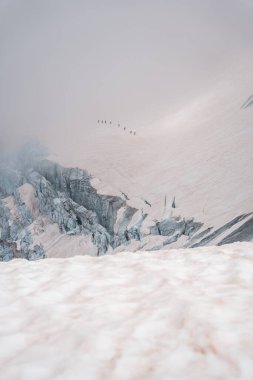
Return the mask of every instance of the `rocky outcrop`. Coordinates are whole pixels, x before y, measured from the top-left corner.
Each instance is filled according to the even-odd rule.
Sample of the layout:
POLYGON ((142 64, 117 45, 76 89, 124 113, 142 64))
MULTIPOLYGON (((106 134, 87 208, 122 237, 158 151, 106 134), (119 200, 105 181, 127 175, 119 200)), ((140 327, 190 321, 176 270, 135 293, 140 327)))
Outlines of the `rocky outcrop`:
POLYGON ((203 224, 196 222, 192 219, 186 220, 185 218, 177 217, 171 217, 160 221, 156 221, 155 226, 150 227, 150 233, 153 235, 160 235, 170 237, 165 245, 175 241, 181 236, 184 235, 190 237, 195 233, 201 228, 203 224))
MULTIPOLYGON (((40 212, 45 215, 53 222, 57 223, 61 232, 74 235, 79 234, 90 234, 92 242, 97 246, 98 251, 98 255, 106 253, 112 237, 109 231, 98 222, 105 216, 98 214, 91 209, 88 209, 83 206, 88 204, 83 200, 85 200, 95 194, 94 198, 99 198, 96 193, 89 188, 89 178, 85 171, 77 173, 78 178, 74 177, 72 172, 68 170, 66 174, 59 165, 47 163, 42 163, 43 170, 39 172, 30 169, 27 175, 27 180, 34 188, 36 192, 40 212), (78 192, 89 192, 89 196, 86 198, 78 192), (48 174, 45 178, 41 173, 48 174), (70 180, 67 174, 72 175, 70 180), (75 202, 77 199, 80 203, 75 202), (45 164, 47 168, 45 171, 45 164)), ((101 214, 108 212, 109 214, 110 203, 104 205, 101 201, 99 206, 95 199, 94 201, 96 204, 95 210, 101 210, 101 214)))
POLYGON ((228 244, 240 241, 241 242, 245 241, 249 241, 253 240, 253 218, 251 218, 247 221, 237 229, 228 235, 217 244, 220 245, 228 244))
POLYGON ((193 248, 196 247, 204 246, 210 243, 211 242, 223 233, 228 230, 233 226, 240 222, 252 214, 248 213, 250 214, 246 214, 240 215, 224 225, 218 229, 217 229, 210 234, 209 234, 202 239, 200 241, 196 242, 196 238, 194 239, 194 243, 189 243, 188 246, 189 247, 193 248))
POLYGON ((33 241, 32 237, 30 232, 26 230, 23 236, 20 241, 20 247, 21 257, 25 258, 28 260, 35 260, 42 259, 46 257, 44 249, 42 245, 37 245, 39 244, 34 245, 32 249, 30 248, 33 241))
POLYGON ((21 257, 20 254, 17 249, 17 244, 14 242, 8 242, 4 240, 0 239, 0 261, 9 261, 13 259, 14 258, 19 258, 21 257))
POLYGON ((41 257, 45 255, 43 248, 33 247, 32 237, 27 228, 33 221, 32 213, 22 199, 19 193, 19 185, 23 183, 27 183, 31 185, 35 196, 39 213, 46 216, 52 222, 58 224, 60 232, 64 234, 76 235, 80 234, 89 235, 92 242, 97 248, 97 255, 105 254, 110 246, 114 247, 121 243, 115 238, 114 227, 117 217, 118 210, 124 206, 125 210, 125 216, 119 224, 119 234, 124 235, 123 231, 136 210, 126 205, 126 201, 118 197, 98 194, 95 188, 92 187, 90 182, 91 176, 84 170, 76 168, 68 169, 47 160, 43 160, 24 166, 18 175, 19 181, 8 181, 12 177, 6 169, 7 181, 5 177, 0 181, 3 183, 1 189, 5 189, 0 194, 2 200, 0 204, 0 224, 1 238, 7 241, 20 241, 21 253, 22 257, 30 259, 41 257), (4 202, 6 195, 10 196, 15 210, 15 216, 11 216, 11 211, 4 202))
POLYGON ((55 190, 56 191, 66 194, 71 199, 78 204, 84 207, 88 210, 92 210, 98 216, 98 223, 102 225, 111 234, 113 234, 113 228, 116 221, 117 212, 121 207, 126 206, 126 201, 117 196, 104 195, 98 194, 96 189, 92 187, 90 183, 91 177, 87 171, 77 168, 65 168, 55 163, 53 163, 47 160, 43 160, 36 164, 35 170, 47 180, 48 180, 55 190))
POLYGON ((98 193, 91 183, 91 177, 87 171, 77 168, 65 168, 60 165, 48 160, 31 160, 27 157, 17 160, 13 166, 3 165, 0 170, 0 260, 9 260, 16 257, 20 257, 30 260, 36 260, 46 257, 47 252, 38 239, 34 239, 34 227, 40 224, 37 219, 44 216, 49 223, 56 223, 62 235, 84 235, 96 249, 97 255, 103 255, 109 250, 135 243, 136 249, 141 249, 147 245, 149 240, 152 241, 149 246, 151 250, 161 249, 177 241, 183 236, 184 246, 193 247, 207 245, 222 234, 223 238, 219 244, 241 240, 248 240, 252 238, 252 227, 253 223, 251 219, 224 238, 224 233, 251 214, 240 215, 211 233, 212 228, 207 228, 201 231, 203 224, 192 219, 186 219, 179 216, 166 218, 149 226, 148 214, 129 206, 127 197, 111 196, 98 193), (25 195, 29 189, 30 193, 28 199, 25 195))

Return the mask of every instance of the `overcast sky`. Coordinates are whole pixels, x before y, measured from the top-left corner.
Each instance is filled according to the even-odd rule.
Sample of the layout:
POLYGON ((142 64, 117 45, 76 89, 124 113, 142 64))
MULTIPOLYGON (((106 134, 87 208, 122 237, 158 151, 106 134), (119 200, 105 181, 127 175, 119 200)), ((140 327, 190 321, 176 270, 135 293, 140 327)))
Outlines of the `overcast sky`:
POLYGON ((252 0, 115 0, 108 1, 61 0, 0 0, 0 150, 4 149, 34 136, 44 141, 50 139, 88 131, 100 117, 135 125, 149 123, 165 115, 181 101, 187 101, 188 96, 194 96, 212 84, 219 74, 237 59, 238 55, 252 47, 253 33, 253 11, 252 0))

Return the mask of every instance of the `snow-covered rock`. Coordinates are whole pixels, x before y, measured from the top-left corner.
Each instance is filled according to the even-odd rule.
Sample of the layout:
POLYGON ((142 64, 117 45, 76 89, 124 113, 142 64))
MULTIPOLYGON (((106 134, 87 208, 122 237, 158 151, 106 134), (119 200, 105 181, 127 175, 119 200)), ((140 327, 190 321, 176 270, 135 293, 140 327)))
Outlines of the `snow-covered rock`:
MULTIPOLYGON (((151 204, 141 209, 132 206, 127 197, 102 193, 92 186, 95 182, 87 171, 77 168, 67 168, 46 159, 22 159, 5 166, 0 179, 0 239, 8 243, 16 242, 20 256, 29 259, 46 258, 49 247, 51 251, 49 257, 58 256, 66 239, 61 237, 73 236, 72 242, 74 245, 74 237, 82 236, 87 255, 102 255, 106 253, 128 250, 133 251, 146 249, 153 250, 158 250, 168 246, 176 247, 193 247, 214 244, 225 244, 236 241, 250 241, 253 237, 251 218, 251 213, 240 215, 216 229, 211 228, 200 221, 196 221, 192 218, 185 218, 179 215, 174 202, 171 210, 167 209, 160 220, 152 219, 151 204), (57 224, 57 229, 52 236, 49 224, 57 224)), ((71 256, 79 252, 80 241, 76 238, 76 247, 72 246, 67 255, 71 256)), ((6 250, 5 259, 15 257, 15 252, 10 256, 6 250)))

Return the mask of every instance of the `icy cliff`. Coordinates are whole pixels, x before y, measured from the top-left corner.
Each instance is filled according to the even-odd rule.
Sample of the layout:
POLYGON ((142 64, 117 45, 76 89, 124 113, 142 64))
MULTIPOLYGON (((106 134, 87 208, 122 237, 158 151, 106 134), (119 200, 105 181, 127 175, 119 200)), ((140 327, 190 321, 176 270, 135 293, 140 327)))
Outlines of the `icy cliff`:
POLYGON ((152 220, 147 212, 130 206, 127 197, 102 194, 92 185, 92 176, 85 170, 77 168, 66 168, 56 163, 43 158, 29 158, 23 153, 14 160, 1 160, 0 173, 0 260, 7 261, 16 257, 21 257, 33 260, 41 258, 58 256, 60 251, 65 249, 63 256, 71 256, 77 254, 101 255, 124 250, 158 250, 164 247, 184 246, 193 247, 211 244, 224 244, 236 241, 250 241, 253 237, 253 218, 250 213, 237 216, 231 221, 217 229, 207 228, 199 221, 192 219, 186 219, 179 215, 168 215, 160 220, 152 220))

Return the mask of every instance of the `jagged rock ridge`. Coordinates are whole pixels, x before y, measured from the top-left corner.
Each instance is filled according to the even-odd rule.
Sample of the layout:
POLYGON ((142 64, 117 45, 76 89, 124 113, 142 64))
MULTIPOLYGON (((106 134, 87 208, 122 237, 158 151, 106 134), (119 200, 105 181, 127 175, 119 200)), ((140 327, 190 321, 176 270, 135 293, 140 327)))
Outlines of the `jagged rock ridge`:
MULTIPOLYGON (((212 233, 210 228, 202 230, 203 224, 192 219, 186 220, 180 217, 169 217, 150 225, 148 233, 143 227, 143 223, 148 215, 128 205, 126 198, 101 194, 91 185, 91 177, 87 171, 77 168, 65 168, 56 163, 44 159, 42 160, 22 160, 15 168, 9 167, 0 168, 0 260, 8 260, 18 257, 22 257, 31 260, 47 257, 47 253, 39 238, 34 239, 35 235, 40 237, 45 225, 49 223, 56 223, 61 235, 82 235, 94 247, 96 255, 101 255, 120 246, 128 245, 130 250, 133 241, 139 242, 138 250, 147 246, 147 238, 158 236, 162 239, 159 244, 154 243, 149 250, 156 250, 178 241, 183 235, 187 240, 183 245, 190 247, 200 246, 208 244, 233 226, 250 216, 250 214, 239 216, 212 233), (133 217, 139 212, 140 216, 132 223, 133 217)), ((238 230, 233 230, 229 235, 224 237, 216 244, 222 244, 235 241, 236 238, 250 240, 253 235, 251 222, 247 220, 244 228, 241 224, 238 230)))

